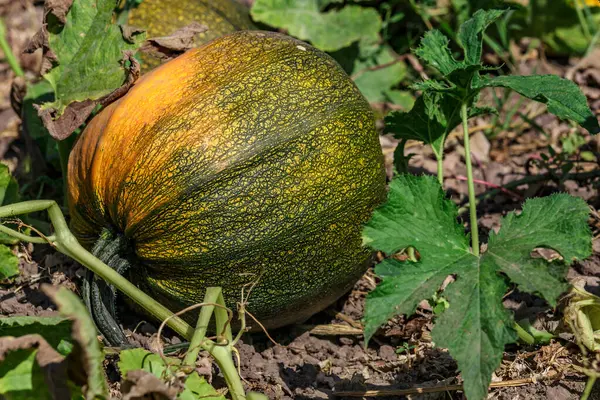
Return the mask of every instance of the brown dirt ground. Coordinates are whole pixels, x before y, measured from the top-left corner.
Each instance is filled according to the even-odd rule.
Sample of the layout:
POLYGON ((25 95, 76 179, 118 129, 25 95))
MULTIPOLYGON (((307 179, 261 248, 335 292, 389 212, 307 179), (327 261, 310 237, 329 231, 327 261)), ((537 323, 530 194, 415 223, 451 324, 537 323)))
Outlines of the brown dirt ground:
MULTIPOLYGON (((412 318, 399 317, 386 324, 365 350, 363 337, 358 333, 366 294, 375 287, 377 280, 370 269, 347 296, 303 324, 269 332, 277 345, 270 342, 264 334, 246 334, 239 346, 241 374, 249 388, 266 393, 272 399, 307 399, 332 398, 336 392, 350 391, 402 389, 460 383, 460 376, 455 363, 445 350, 436 348, 431 341, 432 311, 425 302, 412 318), (398 351, 399 346, 409 346, 408 351, 398 351)), ((483 117, 472 122, 476 178, 498 185, 528 176, 539 175, 547 171, 530 164, 551 146, 560 152, 561 140, 575 131, 568 123, 558 121, 533 104, 524 103, 520 109, 544 129, 545 136, 519 118, 513 118, 509 127, 501 130, 490 140, 482 133, 491 121, 483 117)), ((578 399, 585 382, 585 376, 574 371, 571 365, 582 362, 580 352, 570 336, 565 334, 545 346, 507 346, 501 366, 494 374, 493 381, 498 382, 535 377, 537 382, 517 387, 501 387, 490 390, 489 399, 578 399)), ((40 283, 63 285, 77 292, 83 268, 46 246, 14 246, 21 261, 21 277, 0 285, 0 316, 33 315, 47 316, 55 313, 53 306, 39 288, 40 283)), ((523 198, 544 195, 560 190, 582 197, 595 209, 599 209, 598 179, 590 181, 567 181, 559 185, 550 181, 542 181, 512 189, 511 193, 501 193, 481 203, 478 208, 484 239, 490 230, 498 228, 500 218, 508 212, 519 208, 523 198)), ((600 112, 600 57, 583 60, 546 60, 537 48, 525 53, 525 46, 515 45, 513 51, 518 62, 516 66, 523 75, 535 70, 571 76, 584 90, 595 113, 600 112)), ((19 120, 10 107, 8 96, 12 75, 6 63, 0 63, 0 155, 13 171, 17 170, 25 147, 23 138, 19 133, 19 120)), ((0 12, 9 27, 9 43, 19 52, 39 26, 40 8, 25 0, 0 0, 0 12)), ((515 290, 505 299, 505 305, 514 311, 518 319, 527 318, 550 330, 557 329, 561 318, 560 311, 551 311, 542 300, 515 290)), ((464 203, 467 190, 462 176, 466 175, 461 142, 455 134, 450 138, 445 163, 447 188, 451 198, 460 204, 464 203)), ((575 265, 569 271, 569 280, 583 279, 588 290, 600 295, 600 219, 597 215, 589 221, 596 236, 593 257, 575 265)), ((123 311, 122 321, 133 342, 148 349, 158 326, 123 311)), ((435 173, 435 162, 430 150, 414 143, 406 150, 416 154, 410 165, 415 173, 435 173)), ((225 386, 217 368, 203 355, 197 369, 218 387, 225 386)), ((382 146, 390 174, 395 140, 381 136, 382 146)), ((21 62, 28 74, 35 74, 39 67, 39 55, 22 56, 21 62)), ((458 391, 443 391, 410 398, 460 399, 464 396, 458 391)), ((112 358, 107 363, 107 373, 113 384, 113 393, 117 397, 119 376, 112 358)), ((584 150, 599 153, 600 141, 588 137, 584 150)), ((580 171, 598 170, 598 164, 578 163, 580 171)), ((181 340, 167 331, 166 343, 176 343, 181 340)), ((486 186, 478 185, 479 193, 488 190, 486 186)), ((599 390, 591 398, 600 398, 599 390)))

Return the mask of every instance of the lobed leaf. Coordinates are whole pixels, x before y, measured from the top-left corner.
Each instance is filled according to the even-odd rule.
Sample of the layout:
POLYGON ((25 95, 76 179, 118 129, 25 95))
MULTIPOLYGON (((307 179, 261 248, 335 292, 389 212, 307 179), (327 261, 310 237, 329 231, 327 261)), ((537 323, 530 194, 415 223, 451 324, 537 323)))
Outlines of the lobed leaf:
POLYGON ((482 48, 483 34, 489 25, 504 15, 508 11, 504 10, 491 9, 493 10, 479 10, 472 15, 473 16, 461 25, 457 37, 457 41, 464 51, 464 56, 463 65, 468 66, 481 65, 482 48))
POLYGON ((289 34, 303 40, 309 41, 316 47, 324 51, 335 51, 348 46, 357 41, 374 42, 378 41, 378 34, 382 26, 381 19, 376 9, 350 5, 338 10, 333 10, 325 13, 321 12, 321 5, 319 0, 256 0, 253 5, 251 13, 254 20, 278 28, 286 29, 289 34))
POLYGON ((427 176, 400 175, 392 180, 387 203, 377 209, 363 231, 364 243, 372 248, 383 251, 388 255, 374 270, 382 279, 380 285, 368 295, 365 307, 365 337, 368 341, 380 325, 396 314, 413 314, 419 302, 435 295, 448 275, 456 278, 443 292, 450 305, 437 319, 432 336, 437 345, 447 348, 457 362, 465 382, 465 394, 470 399, 485 399, 493 370, 499 365, 505 345, 514 341, 516 336, 512 328, 513 318, 503 307, 502 300, 507 288, 505 274, 524 291, 539 293, 552 304, 566 288, 564 281, 565 265, 591 255, 591 233, 587 226, 588 208, 583 200, 562 194, 527 201, 520 216, 512 213, 503 219, 501 231, 491 235, 487 251, 478 258, 469 249, 468 238, 457 221, 457 206, 446 198, 436 179, 427 176), (565 262, 558 265, 531 256, 532 250, 541 247, 552 248, 561 254, 565 262), (419 262, 399 261, 393 255, 409 246, 415 247, 420 256, 419 262))
POLYGON ((548 108, 548 111, 560 118, 573 120, 593 134, 600 132, 600 126, 597 119, 593 114, 588 105, 586 97, 575 83, 569 80, 561 78, 555 75, 534 75, 530 76, 511 76, 481 77, 476 88, 491 87, 500 87, 509 88, 530 99, 546 104, 548 108))
POLYGON ((53 100, 39 106, 39 115, 51 135, 55 138, 61 140, 67 137, 86 120, 98 103, 118 97, 124 93, 137 77, 136 63, 132 55, 139 47, 145 35, 141 33, 125 38, 120 28, 113 20, 117 0, 62 1, 46 0, 44 26, 32 41, 27 51, 31 52, 41 47, 44 51, 42 74, 53 90, 53 100))

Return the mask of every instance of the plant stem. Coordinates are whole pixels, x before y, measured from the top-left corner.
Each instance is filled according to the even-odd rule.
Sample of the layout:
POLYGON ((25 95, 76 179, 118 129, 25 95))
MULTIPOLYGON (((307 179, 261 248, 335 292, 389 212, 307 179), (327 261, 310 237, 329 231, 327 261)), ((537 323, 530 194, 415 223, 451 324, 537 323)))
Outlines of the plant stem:
POLYGON ((580 3, 584 0, 575 0, 574 3, 578 19, 583 32, 586 39, 589 41, 593 38, 592 37, 588 23, 588 22, 583 14, 582 8, 582 4, 580 3))
MULTIPOLYGON (((94 256, 81 246, 70 231, 58 204, 54 201, 48 200, 34 200, 0 207, 0 218, 11 217, 26 213, 47 210, 56 234, 50 238, 26 238, 25 235, 14 235, 15 231, 0 225, 1 230, 24 241, 40 243, 40 239, 46 244, 48 239, 52 239, 51 244, 60 252, 67 255, 88 268, 99 276, 112 284, 153 316, 160 320, 164 320, 171 316, 172 312, 139 289, 125 278, 94 256)), ((168 325, 179 334, 189 340, 193 337, 194 329, 179 317, 170 318, 168 325)))
POLYGON ((516 322, 514 322, 513 327, 516 331, 520 340, 525 343, 529 345, 531 345, 535 344, 535 340, 533 336, 532 336, 526 331, 516 322))
POLYGON ((0 18, 0 48, 3 52, 5 56, 7 62, 17 77, 24 77, 24 73, 17 59, 9 45, 6 36, 7 31, 4 22, 2 18, 0 18))
MULTIPOLYGON (((51 200, 33 200, 0 207, 0 218, 12 217, 32 212, 47 211, 56 234, 48 237, 29 237, 0 224, 0 231, 4 232, 23 241, 37 243, 49 243, 62 253, 72 258, 89 269, 103 279, 110 283, 140 306, 151 315, 160 320, 167 320, 166 324, 180 335, 191 341, 190 350, 184 361, 185 365, 194 365, 200 347, 209 352, 215 360, 224 376, 230 391, 232 400, 246 400, 245 392, 232 357, 233 344, 229 317, 226 311, 219 306, 216 311, 214 306, 204 306, 201 311, 196 330, 151 297, 139 289, 113 269, 82 247, 70 231, 58 204, 51 200), (205 338, 208 323, 214 311, 217 327, 224 335, 228 342, 224 345, 205 338)), ((216 304, 224 305, 224 299, 220 288, 209 288, 204 299, 216 304)), ((267 399, 262 395, 253 392, 253 398, 267 399)))
POLYGON ((580 400, 586 400, 588 399, 597 378, 594 376, 589 376, 583 393, 581 397, 580 396, 580 400))
POLYGON ((437 157, 437 175, 440 186, 443 188, 443 181, 444 177, 443 170, 443 157, 439 157, 438 159, 437 157))
POLYGON ((215 307, 214 305, 210 305, 210 303, 216 303, 218 298, 221 293, 221 287, 208 287, 206 291, 203 302, 207 304, 201 307, 195 331, 189 345, 187 353, 182 363, 185 366, 195 366, 196 361, 203 342, 204 342, 210 319, 214 311, 215 307))
POLYGON ((228 386, 232 400, 242 400, 246 398, 243 386, 232 358, 232 353, 230 345, 220 345, 208 340, 203 347, 208 351, 218 364, 228 386))
POLYGON ((470 140, 467 122, 468 119, 467 114, 467 105, 464 101, 461 106, 461 115, 463 128, 464 142, 465 158, 467 173, 467 179, 469 204, 472 246, 472 251, 475 256, 479 256, 480 252, 477 219, 476 204, 474 183, 470 149, 470 140))

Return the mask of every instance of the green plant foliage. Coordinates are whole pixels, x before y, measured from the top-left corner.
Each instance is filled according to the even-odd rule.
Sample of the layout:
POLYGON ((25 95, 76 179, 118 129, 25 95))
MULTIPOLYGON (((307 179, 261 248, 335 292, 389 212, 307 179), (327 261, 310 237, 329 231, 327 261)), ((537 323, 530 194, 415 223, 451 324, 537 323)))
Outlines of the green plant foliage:
POLYGON ((0 280, 8 279, 15 276, 19 274, 19 270, 18 268, 19 262, 17 257, 12 253, 11 249, 4 245, 0 245, 0 280))
POLYGON ((43 76, 51 85, 55 94, 54 101, 43 104, 43 109, 53 108, 59 116, 69 104, 86 100, 96 100, 102 98, 123 85, 127 76, 127 70, 124 61, 124 51, 135 52, 144 38, 143 34, 136 35, 128 41, 124 38, 119 26, 113 23, 113 11, 116 6, 116 0, 98 0, 94 1, 74 1, 66 17, 64 27, 57 18, 47 18, 48 44, 56 59, 54 67, 43 76))
POLYGON ((17 317, 7 317, 0 319, 0 337, 7 336, 19 337, 34 332, 40 335, 54 348, 61 354, 65 356, 69 354, 73 347, 73 340, 71 337, 72 321, 63 317, 44 317, 21 316, 17 317))
MULTIPOLYGON (((540 38, 550 54, 559 55, 571 55, 584 54, 592 42, 592 37, 598 30, 600 26, 600 6, 592 1, 587 1, 589 14, 582 8, 582 20, 578 15, 574 0, 529 0, 527 7, 519 11, 514 22, 519 25, 520 29, 514 31, 515 37, 519 38, 525 36, 540 38)), ((582 6, 583 0, 576 0, 582 6)))
POLYGON ((119 359, 118 366, 121 373, 125 375, 130 371, 139 370, 141 369, 154 375, 158 378, 162 378, 168 366, 178 366, 181 362, 177 359, 166 357, 164 361, 158 354, 153 353, 141 348, 122 350, 119 354, 119 359), (164 364, 166 360, 168 365, 164 364))
POLYGON ((483 77, 476 83, 475 88, 492 87, 499 87, 510 88, 523 96, 548 105, 548 111, 560 118, 573 120, 593 134, 600 132, 600 127, 597 119, 588 106, 586 97, 575 83, 569 80, 553 75, 534 75, 530 76, 500 76, 491 78, 483 77))
MULTIPOLYGON (((2 232, 0 232, 0 258, 0 280, 11 278, 19 274, 19 270, 18 268, 19 262, 18 258, 14 255, 10 248, 2 244, 13 245, 19 242, 17 239, 13 238, 2 232)), ((10 204, 19 200, 18 185, 16 181, 11 175, 7 165, 0 163, 0 204, 10 204)))
POLYGON ((255 0, 251 13, 254 20, 278 28, 286 29, 289 34, 303 40, 309 41, 316 47, 324 51, 335 51, 348 46, 357 41, 374 42, 378 41, 378 34, 382 26, 381 18, 375 9, 351 5, 338 10, 324 12, 320 11, 326 3, 318 0, 255 0))
POLYGON ((49 82, 44 79, 34 84, 27 86, 27 91, 23 100, 23 104, 21 114, 25 131, 37 144, 45 161, 51 165, 57 170, 60 170, 60 160, 56 141, 50 135, 38 115, 38 111, 34 108, 34 104, 39 105, 45 102, 52 102, 54 99, 54 91, 49 82))
POLYGON ((414 100, 410 93, 394 89, 393 88, 406 78, 407 72, 406 64, 395 57, 392 49, 388 45, 382 46, 377 44, 355 43, 356 44, 331 54, 342 66, 354 81, 360 90, 370 103, 392 102, 407 109, 411 108, 414 100))
POLYGON ((432 332, 434 342, 439 346, 448 348, 458 364, 465 382, 465 391, 468 399, 482 399, 486 397, 491 375, 500 362, 505 344, 515 342, 516 336, 511 326, 514 318, 503 308, 502 299, 507 289, 506 279, 498 273, 505 274, 524 291, 538 294, 555 306, 557 297, 567 288, 562 279, 567 265, 591 255, 591 236, 587 223, 589 208, 583 200, 564 194, 529 200, 525 203, 521 215, 512 213, 503 219, 501 231, 490 236, 487 251, 480 257, 474 256, 469 247, 469 240, 457 219, 457 207, 446 198, 438 182, 433 177, 400 175, 391 182, 388 203, 376 211, 364 230, 364 244, 391 255, 413 245, 421 255, 418 262, 401 262, 390 256, 378 265, 375 272, 384 280, 367 298, 365 317, 365 338, 370 339, 380 325, 396 314, 412 315, 421 300, 431 298, 448 275, 456 275, 456 280, 447 287, 444 294, 450 305, 439 317, 432 332), (544 259, 531 257, 530 253, 537 247, 553 248, 562 255, 564 263, 547 263, 544 259))
POLYGON ((103 363, 104 359, 93 323, 80 300, 76 295, 65 288, 57 288, 46 285, 42 288, 57 306, 62 317, 17 317, 0 319, 0 396, 7 399, 108 399, 108 387, 104 377, 103 363))
MULTIPOLYGON (((158 355, 140 348, 135 349, 125 350, 120 352, 118 366, 122 375, 125 376, 132 371, 143 370, 161 379, 165 379, 173 375, 181 367, 178 359, 168 357, 162 358, 158 355)), ((201 399, 212 400, 225 400, 224 396, 218 394, 214 388, 202 377, 200 377, 195 371, 186 376, 183 391, 178 394, 177 398, 183 400, 197 400, 201 399)))
POLYGON ((417 99, 410 112, 392 112, 385 119, 387 133, 393 133, 396 138, 420 140, 431 145, 439 160, 442 156, 446 135, 461 122, 460 109, 463 102, 469 107, 468 118, 496 111, 491 108, 478 108, 472 107, 484 87, 503 87, 512 89, 524 96, 547 105, 548 111, 560 117, 573 120, 592 133, 600 132, 598 121, 589 108, 585 97, 573 82, 551 75, 482 77, 479 72, 489 69, 481 64, 483 32, 491 24, 506 13, 500 10, 479 11, 462 25, 457 35, 458 43, 464 53, 463 60, 456 60, 449 49, 449 39, 438 30, 429 31, 424 37, 415 52, 422 60, 439 71, 443 76, 444 80, 429 80, 415 84, 414 88, 423 91, 423 95, 417 99))
POLYGON ((81 352, 81 360, 87 376, 87 398, 102 397, 107 397, 108 387, 107 383, 104 377, 104 371, 103 367, 104 355, 102 351, 95 326, 86 308, 79 298, 72 292, 65 288, 58 289, 47 286, 45 291, 57 306, 61 315, 74 321, 73 326, 72 334, 81 352))

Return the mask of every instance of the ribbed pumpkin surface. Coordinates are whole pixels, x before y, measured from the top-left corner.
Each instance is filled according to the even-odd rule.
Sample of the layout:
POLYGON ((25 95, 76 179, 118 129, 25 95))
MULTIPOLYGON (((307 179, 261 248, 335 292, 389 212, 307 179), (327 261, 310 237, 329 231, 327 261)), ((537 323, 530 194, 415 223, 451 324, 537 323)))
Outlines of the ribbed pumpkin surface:
MULTIPOLYGON (((249 18, 249 9, 233 0, 145 0, 139 5, 130 11, 128 21, 130 25, 146 30, 148 37, 160 37, 169 35, 175 31, 188 25, 193 22, 198 22, 209 27, 207 31, 196 36, 196 42, 198 46, 216 38, 239 30, 256 29, 249 18)), ((142 58, 143 63, 142 67, 143 73, 159 65, 161 61, 143 53, 142 58)))
POLYGON ((226 299, 232 304, 239 301, 243 285, 260 280, 252 292, 249 309, 270 328, 301 320, 331 303, 345 292, 366 269, 371 254, 361 246, 361 226, 385 196, 385 176, 383 159, 370 106, 334 59, 304 43, 280 34, 245 30, 222 37, 170 61, 144 76, 127 95, 108 107, 93 119, 73 149, 69 163, 69 191, 72 232, 89 248, 104 226, 126 235, 138 259, 131 278, 174 310, 203 300, 203 286, 223 286, 226 299))

